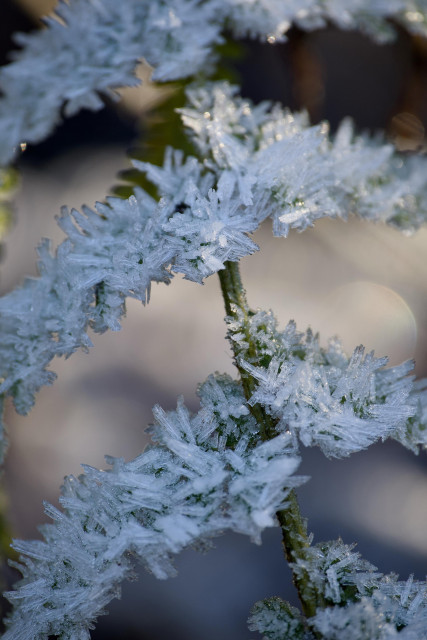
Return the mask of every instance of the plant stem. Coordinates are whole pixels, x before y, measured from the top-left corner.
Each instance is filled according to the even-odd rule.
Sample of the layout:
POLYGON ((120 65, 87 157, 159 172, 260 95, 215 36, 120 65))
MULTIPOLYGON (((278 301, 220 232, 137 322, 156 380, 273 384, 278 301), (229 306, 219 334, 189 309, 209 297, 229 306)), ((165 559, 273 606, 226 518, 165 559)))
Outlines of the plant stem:
MULTIPOLYGON (((256 347, 251 339, 249 330, 250 322, 250 318, 255 313, 249 309, 246 298, 246 293, 242 284, 238 263, 225 261, 225 269, 218 272, 227 316, 236 319, 238 318, 237 311, 239 310, 243 313, 244 319, 244 323, 242 328, 245 334, 246 341, 250 348, 244 352, 252 359, 256 359, 257 353, 256 347)), ((276 421, 268 415, 258 403, 249 407, 259 426, 261 435, 263 440, 267 440, 273 438, 276 434, 276 421)), ((243 351, 233 340, 230 340, 232 346, 234 357, 234 361, 240 375, 246 400, 249 400, 256 388, 256 383, 254 379, 240 364, 240 357, 243 351)))
MULTIPOLYGON (((292 569, 294 583, 298 592, 304 614, 308 618, 314 616, 317 608, 325 608, 325 603, 322 595, 311 582, 309 571, 306 567, 309 563, 310 538, 307 533, 306 520, 302 517, 295 491, 291 490, 288 496, 286 508, 279 511, 277 516, 281 529, 285 555, 292 569)), ((240 365, 240 358, 244 351, 254 364, 258 360, 257 347, 250 335, 250 319, 254 314, 248 305, 240 274, 238 263, 226 261, 225 268, 218 272, 223 297, 227 316, 237 320, 243 316, 243 324, 240 319, 239 329, 244 333, 246 343, 248 347, 244 349, 229 336, 233 351, 235 364, 239 372, 246 400, 249 401, 256 387, 256 380, 240 365)), ((268 440, 277 435, 276 425, 277 421, 270 416, 261 405, 257 404, 249 407, 259 426, 262 440, 268 440)))

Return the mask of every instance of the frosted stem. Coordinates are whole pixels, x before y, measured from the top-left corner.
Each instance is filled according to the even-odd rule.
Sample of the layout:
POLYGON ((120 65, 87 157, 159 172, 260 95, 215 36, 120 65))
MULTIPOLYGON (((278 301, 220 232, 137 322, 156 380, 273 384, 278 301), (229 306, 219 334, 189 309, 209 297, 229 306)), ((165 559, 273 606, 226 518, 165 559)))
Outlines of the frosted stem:
MULTIPOLYGON (((244 324, 242 328, 249 346, 248 355, 252 357, 256 357, 256 347, 251 339, 249 330, 250 322, 250 317, 254 315, 254 312, 250 310, 246 298, 246 293, 243 287, 240 274, 239 266, 237 262, 226 261, 224 269, 218 272, 227 316, 236 318, 238 309, 242 311, 244 315, 244 324)), ((274 419, 269 416, 259 403, 249 407, 259 426, 261 435, 263 440, 268 440, 277 435, 275 427, 276 423, 274 419)), ((253 377, 247 371, 241 367, 240 362, 241 350, 237 344, 231 340, 234 357, 234 361, 240 375, 246 399, 248 400, 252 395, 256 387, 256 382, 253 377)))
MULTIPOLYGON (((314 616, 317 608, 326 608, 323 596, 311 582, 309 572, 303 565, 309 566, 309 560, 307 552, 310 547, 310 540, 307 533, 306 520, 302 517, 295 491, 291 490, 287 500, 287 508, 278 512, 277 517, 281 526, 283 544, 286 557, 293 571, 293 581, 298 592, 304 614, 308 618, 314 616)), ((250 335, 250 319, 255 313, 249 308, 246 297, 246 293, 242 283, 238 262, 225 261, 225 268, 218 272, 227 316, 237 318, 238 309, 243 313, 244 321, 242 328, 249 348, 245 353, 256 360, 257 352, 256 346, 250 335)), ((268 440, 276 436, 276 422, 259 403, 249 407, 259 426, 261 436, 263 440, 268 440)), ((251 397, 256 387, 256 381, 247 371, 240 366, 241 349, 236 341, 230 340, 233 351, 235 364, 240 374, 245 395, 247 401, 251 397)))

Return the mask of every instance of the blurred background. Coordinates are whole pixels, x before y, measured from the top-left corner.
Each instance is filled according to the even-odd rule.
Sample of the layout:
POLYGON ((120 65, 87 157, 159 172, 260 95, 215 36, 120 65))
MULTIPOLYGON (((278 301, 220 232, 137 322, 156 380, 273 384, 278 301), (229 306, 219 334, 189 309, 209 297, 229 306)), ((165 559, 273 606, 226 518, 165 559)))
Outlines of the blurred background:
MULTIPOLYGON (((24 418, 7 409, 10 446, 3 481, 8 502, 8 516, 15 537, 38 537, 37 525, 45 521, 42 499, 56 503, 64 474, 79 475, 81 462, 105 468, 104 453, 131 459, 143 449, 148 439, 144 430, 152 419, 151 407, 158 402, 166 409, 174 408, 177 396, 183 393, 187 406, 197 411, 196 386, 215 370, 234 374, 230 352, 224 339, 223 308, 217 277, 213 276, 202 287, 176 277, 170 286, 154 285, 151 303, 146 308, 130 299, 121 331, 93 337, 95 348, 52 363, 59 377, 53 387, 42 390, 30 415, 24 418)), ((292 317, 301 331, 309 326, 320 333, 322 342, 338 334, 349 352, 360 342, 379 356, 388 355, 392 364, 416 357, 416 375, 426 377, 427 317, 427 230, 408 238, 388 227, 352 219, 348 222, 323 220, 302 234, 292 232, 286 240, 273 238, 268 224, 254 235, 262 251, 242 261, 242 273, 251 306, 274 310, 283 328, 292 317)), ((379 46, 360 34, 329 28, 308 34, 293 29, 286 44, 241 43, 241 53, 230 66, 246 97, 279 101, 293 109, 308 108, 313 124, 327 118, 334 130, 343 117, 351 115, 358 131, 383 132, 404 153, 424 152, 427 121, 427 43, 400 31, 392 44, 379 46)), ((256 600, 276 594, 297 604, 290 576, 282 555, 279 531, 266 531, 261 548, 234 534, 217 539, 214 549, 204 556, 190 550, 177 558, 178 578, 162 583, 146 574, 123 587, 123 599, 111 603, 109 617, 101 617, 92 638, 211 640, 221 637, 239 640, 254 638, 245 625, 249 610, 256 600)), ((62 204, 76 208, 105 198, 117 181, 117 172, 129 167, 128 150, 143 141, 149 111, 155 115, 160 91, 146 83, 140 88, 125 91, 123 101, 96 114, 85 112, 63 123, 48 141, 25 151, 17 165, 22 178, 14 200, 14 223, 3 244, 0 285, 3 294, 19 284, 25 274, 36 275, 36 246, 42 237, 52 238, 54 246, 63 239, 54 219, 62 204)), ((424 578, 427 571, 427 479, 425 454, 417 457, 396 444, 384 443, 343 461, 328 461, 316 450, 304 450, 301 471, 313 479, 299 491, 302 510, 317 541, 342 537, 347 544, 357 540, 360 553, 383 571, 424 578)), ((11 32, 38 27, 40 15, 55 6, 52 0, 2 0, 0 27, 0 58, 3 65, 12 46, 11 32)))

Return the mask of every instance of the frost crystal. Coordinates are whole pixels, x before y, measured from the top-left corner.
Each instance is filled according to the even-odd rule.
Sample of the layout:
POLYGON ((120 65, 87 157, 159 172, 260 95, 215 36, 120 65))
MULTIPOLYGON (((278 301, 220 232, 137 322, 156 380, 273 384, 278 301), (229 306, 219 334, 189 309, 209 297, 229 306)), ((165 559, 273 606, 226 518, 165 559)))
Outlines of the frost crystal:
POLYGON ((353 551, 355 545, 346 545, 341 540, 319 543, 309 548, 304 559, 298 559, 292 566, 297 575, 304 571, 308 571, 310 576, 310 582, 323 596, 328 605, 345 603, 351 590, 354 594, 358 592, 360 584, 366 585, 366 589, 372 585, 382 575, 376 572, 376 567, 361 558, 359 553, 353 551))
POLYGON ((315 587, 318 593, 322 594, 323 604, 313 617, 304 619, 298 611, 278 598, 272 598, 256 603, 249 621, 250 629, 257 630, 264 634, 264 638, 275 640, 313 640, 320 634, 324 640, 382 640, 413 640, 426 638, 427 602, 427 588, 425 583, 417 582, 411 577, 405 582, 397 580, 396 576, 379 574, 374 566, 360 558, 359 554, 353 552, 354 545, 348 547, 339 540, 326 543, 320 543, 307 549, 304 559, 300 558, 293 568, 295 573, 307 572, 310 577, 310 588, 315 587))
POLYGON ((323 638, 330 640, 341 640, 345 638, 349 640, 390 640, 401 637, 394 626, 390 624, 386 621, 382 612, 376 610, 372 602, 368 598, 364 598, 360 602, 348 604, 345 608, 338 607, 328 608, 318 613, 315 618, 315 629, 321 633, 323 638))
MULTIPOLYGON (((309 127, 305 114, 293 114, 264 102, 257 106, 237 96, 237 89, 225 83, 215 83, 204 89, 193 87, 188 90, 189 107, 181 110, 183 120, 204 162, 168 148, 162 168, 137 161, 133 163, 154 183, 161 198, 157 201, 137 187, 130 199, 109 198, 94 211, 85 206, 81 212, 64 208, 58 222, 68 236, 53 256, 47 240, 39 247, 39 279, 27 279, 22 287, 0 299, 0 393, 12 395, 17 411, 27 413, 40 386, 53 382, 55 374, 46 368, 55 355, 71 355, 78 347, 89 348, 88 327, 99 332, 119 329, 127 295, 147 303, 152 281, 168 283, 174 273, 180 273, 195 283, 224 268, 225 261, 236 261, 258 249, 250 236, 264 219, 271 216, 275 234, 286 235, 290 227, 303 230, 321 216, 346 216, 353 210, 368 218, 399 224, 404 230, 414 229, 424 221, 427 210, 427 183, 424 158, 413 158, 402 168, 406 178, 402 181, 390 147, 360 138, 354 140, 350 123, 343 124, 334 141, 329 142, 325 127, 309 127)), ((274 346, 266 370, 253 372, 259 383, 258 395, 252 400, 266 403, 275 414, 287 403, 290 413, 283 414, 304 443, 323 443, 331 455, 339 455, 343 430, 349 428, 348 453, 390 434, 413 448, 425 440, 424 394, 419 394, 416 412, 414 396, 408 407, 405 403, 409 383, 402 368, 395 371, 400 381, 393 399, 371 399, 364 407, 360 389, 353 388, 353 378, 371 380, 381 363, 359 351, 336 367, 310 369, 307 362, 298 360, 281 365, 274 346), (316 427, 310 421, 316 412, 316 427)), ((375 379, 387 379, 392 374, 375 374, 375 379)))
MULTIPOLYGON (((40 640, 50 637, 87 640, 94 621, 111 599, 120 595, 120 582, 130 576, 136 558, 160 579, 174 575, 173 554, 229 529, 260 543, 263 529, 280 523, 286 551, 306 617, 277 597, 255 604, 249 628, 277 640, 383 640, 427 640, 427 586, 423 583, 383 575, 340 540, 313 545, 298 508, 293 489, 307 480, 294 474, 299 464, 299 443, 319 446, 328 457, 343 457, 390 436, 414 451, 427 446, 427 382, 413 382, 410 362, 391 368, 360 346, 348 358, 336 339, 323 349, 313 332, 299 333, 293 321, 281 332, 272 314, 239 308, 227 300, 229 334, 241 381, 215 373, 198 388, 201 409, 193 416, 179 399, 175 412, 154 407, 153 443, 132 462, 107 457, 108 472, 84 466, 84 475, 66 478, 60 499, 62 510, 45 505, 53 524, 42 526, 43 541, 15 542, 23 579, 7 596, 14 606, 3 640, 40 640)), ((51 383, 56 375, 47 369, 52 358, 92 346, 87 331, 119 330, 127 296, 149 302, 151 281, 169 283, 175 272, 197 283, 258 249, 249 235, 270 216, 275 235, 286 236, 291 228, 302 231, 324 216, 346 218, 353 212, 366 219, 390 223, 409 233, 427 220, 426 157, 400 158, 390 145, 355 134, 350 120, 344 121, 332 139, 325 124, 310 126, 306 113, 296 114, 265 102, 256 106, 239 96, 237 88, 223 82, 188 86, 188 105, 179 111, 199 158, 168 149, 162 167, 133 161, 157 188, 158 201, 137 187, 129 199, 111 198, 81 212, 64 208, 58 221, 67 237, 54 254, 47 239, 39 246, 39 278, 28 279, 0 301, 0 459, 5 451, 2 416, 5 397, 10 394, 19 413, 28 412, 41 385, 51 383)), ((15 36, 21 48, 0 72, 0 164, 10 162, 21 142, 36 143, 48 135, 63 114, 72 115, 82 108, 100 109, 103 96, 120 86, 136 84, 134 66, 143 59, 154 67, 153 79, 165 80, 212 73, 216 59, 214 47, 223 41, 222 31, 274 41, 283 40, 292 24, 311 30, 333 23, 344 29, 358 28, 384 42, 394 33, 390 19, 417 34, 427 35, 425 0, 125 0, 63 0, 39 33, 15 36)))
POLYGON ((1 329, 0 362, 0 393, 7 393, 13 396, 16 409, 24 414, 32 407, 35 392, 44 384, 50 384, 56 375, 45 369, 55 355, 69 355, 80 347, 86 348, 92 345, 87 333, 88 327, 101 332, 109 328, 115 330, 120 328, 119 319, 124 312, 124 296, 132 296, 145 302, 148 298, 151 280, 169 282, 170 274, 166 271, 173 254, 162 235, 161 226, 165 213, 145 193, 137 191, 135 195, 125 201, 117 198, 109 200, 108 206, 98 203, 95 211, 85 207, 82 214, 74 210, 70 214, 64 209, 58 223, 69 236, 58 248, 55 257, 51 254, 48 241, 43 242, 39 249, 39 263, 40 279, 26 279, 23 286, 0 299, 0 325, 1 329))
POLYGON ((221 450, 235 447, 238 441, 244 436, 247 440, 249 446, 257 441, 259 437, 258 426, 255 419, 251 414, 241 386, 229 376, 216 374, 210 375, 204 383, 199 387, 198 392, 204 411, 208 412, 210 419, 214 421, 215 430, 210 436, 212 440, 210 447, 221 450))
POLYGON ((245 207, 234 194, 234 181, 231 176, 225 174, 219 179, 217 190, 210 189, 206 198, 195 187, 187 199, 190 206, 182 212, 175 213, 163 227, 164 231, 176 240, 170 240, 176 255, 172 269, 185 275, 187 279, 200 282, 206 277, 224 268, 224 261, 237 261, 242 257, 256 251, 259 247, 246 235, 256 229, 260 220, 260 211, 264 218, 265 210, 262 202, 256 202, 252 208, 245 207))
POLYGON ((111 90, 121 86, 139 84, 133 72, 137 62, 143 58, 156 67, 155 77, 164 80, 191 75, 201 68, 213 44, 219 41, 219 28, 212 20, 215 3, 203 3, 198 0, 176 0, 172 2, 149 2, 137 0, 125 0, 119 4, 111 0, 75 0, 70 4, 61 1, 54 16, 44 19, 48 28, 29 35, 20 34, 14 38, 23 49, 14 54, 14 61, 0 71, 0 86, 4 96, 0 102, 1 142, 0 160, 2 164, 8 162, 21 141, 37 143, 48 135, 60 119, 61 106, 65 103, 65 115, 72 115, 82 108, 99 109, 104 105, 98 93, 115 97, 111 90), (64 69, 73 70, 65 74, 64 69))
POLYGON ((408 231, 418 228, 427 217, 427 197, 426 158, 419 156, 404 161, 394 154, 392 146, 364 137, 355 137, 350 120, 344 121, 333 140, 329 140, 327 125, 309 126, 306 114, 294 114, 265 102, 253 107, 250 101, 237 96, 237 89, 224 82, 201 88, 188 89, 189 107, 180 110, 183 122, 187 126, 207 168, 218 175, 224 172, 232 174, 243 204, 251 204, 256 196, 268 196, 271 210, 263 216, 272 215, 274 235, 286 236, 290 228, 302 230, 312 225, 315 220, 325 216, 347 218, 352 212, 370 220, 387 222, 408 231))
POLYGON ((263 640, 287 640, 290 638, 293 640, 308 640, 308 635, 305 630, 304 622, 300 613, 296 608, 291 606, 286 602, 277 597, 273 597, 259 602, 253 607, 248 623, 249 629, 263 634, 263 640))
POLYGON ((215 59, 211 49, 222 40, 221 31, 226 23, 237 37, 248 35, 272 42, 282 39, 293 23, 308 30, 325 26, 329 20, 345 29, 361 29, 381 42, 390 39, 394 32, 387 20, 392 18, 412 32, 427 35, 427 16, 424 3, 411 0, 306 0, 302 1, 290 0, 180 0, 149 2, 145 0, 122 0, 119 5, 113 0, 75 0, 70 4, 60 1, 54 15, 44 19, 47 28, 31 34, 19 34, 14 38, 22 49, 14 53, 14 60, 0 71, 0 85, 3 96, 0 102, 0 163, 7 164, 23 141, 35 143, 45 138, 59 122, 62 105, 66 115, 72 115, 82 108, 99 109, 103 104, 100 93, 116 97, 112 90, 118 87, 137 84, 134 71, 137 62, 144 58, 154 69, 153 78, 162 81, 191 76, 201 70, 208 73, 215 59), (64 69, 73 69, 72 73, 63 73, 64 69))
POLYGON ((154 408, 156 423, 152 429, 159 444, 150 447, 133 461, 126 463, 121 459, 107 458, 112 467, 108 472, 88 467, 80 478, 66 478, 60 499, 64 512, 47 505, 46 512, 55 522, 42 527, 44 541, 15 542, 14 547, 21 555, 23 579, 16 590, 7 594, 15 606, 4 640, 43 639, 52 634, 67 638, 88 638, 92 623, 109 601, 120 594, 120 582, 130 576, 134 558, 140 559, 157 578, 166 578, 176 573, 170 557, 185 547, 229 529, 247 535, 259 543, 262 530, 275 524, 275 512, 285 504, 289 490, 303 482, 304 478, 292 476, 299 463, 289 437, 283 434, 266 443, 249 443, 253 430, 252 418, 242 399, 242 390, 226 376, 211 377, 201 388, 202 409, 193 417, 179 400, 177 411, 165 412, 159 407, 154 408), (235 421, 232 449, 223 438, 224 431, 214 434, 218 424, 225 425, 231 421, 235 421))
POLYGON ((350 640, 424 640, 427 636, 427 603, 426 584, 414 581, 412 577, 405 582, 398 582, 395 576, 385 576, 369 589, 369 595, 361 595, 360 600, 348 603, 345 607, 331 607, 318 612, 314 618, 314 628, 321 633, 325 640, 340 640, 344 637, 350 640))
POLYGON ((413 387, 413 378, 408 375, 412 368, 412 362, 407 362, 397 367, 385 369, 387 358, 376 359, 372 353, 365 354, 363 346, 357 347, 351 357, 347 358, 337 340, 331 341, 326 349, 320 347, 318 338, 309 330, 305 335, 298 333, 293 321, 280 333, 271 313, 259 312, 250 317, 247 329, 251 340, 256 346, 257 355, 255 360, 249 356, 248 343, 243 331, 244 317, 229 318, 229 338, 239 346, 241 357, 240 365, 258 382, 250 400, 250 405, 261 404, 277 422, 277 430, 292 433, 306 446, 319 446, 328 457, 344 457, 367 447, 378 439, 395 438, 414 451, 427 446, 425 414, 425 382, 413 387))

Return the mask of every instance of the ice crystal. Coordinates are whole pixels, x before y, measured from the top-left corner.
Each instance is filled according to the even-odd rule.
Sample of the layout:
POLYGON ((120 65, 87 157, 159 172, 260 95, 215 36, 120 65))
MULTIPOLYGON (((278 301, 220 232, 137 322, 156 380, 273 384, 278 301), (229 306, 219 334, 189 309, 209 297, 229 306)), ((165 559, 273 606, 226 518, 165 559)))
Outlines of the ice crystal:
POLYGON ((213 44, 219 41, 219 26, 212 21, 215 3, 203 3, 198 0, 176 0, 172 2, 141 2, 137 0, 126 0, 119 5, 113 1, 74 0, 71 4, 60 2, 54 16, 44 19, 48 28, 28 35, 20 34, 15 39, 22 49, 14 54, 14 61, 0 71, 0 86, 4 96, 0 102, 1 140, 0 160, 3 164, 10 159, 21 141, 36 143, 45 138, 59 121, 61 107, 65 102, 65 115, 72 115, 82 108, 98 109, 104 106, 99 94, 114 96, 111 89, 139 83, 134 74, 137 62, 143 58, 156 67, 155 77, 163 80, 186 76, 196 72, 204 63, 213 44), (73 70, 64 74, 64 69, 73 70))
MULTIPOLYGON (((68 237, 53 254, 46 240, 39 247, 39 279, 27 279, 22 287, 0 299, 0 393, 11 395, 18 411, 25 414, 34 403, 34 395, 43 384, 50 384, 56 375, 46 368, 55 355, 69 355, 79 348, 89 348, 88 327, 99 332, 119 329, 127 295, 147 303, 152 281, 168 283, 175 272, 197 282, 224 268, 225 261, 236 261, 258 249, 250 235, 262 221, 271 216, 275 233, 286 235, 290 227, 303 230, 321 216, 346 216, 353 210, 368 218, 390 221, 406 230, 416 228, 425 218, 427 200, 425 158, 412 159, 404 168, 406 179, 400 180, 390 147, 362 138, 353 139, 351 124, 345 122, 331 143, 324 127, 310 127, 304 114, 293 114, 264 102, 256 106, 238 96, 236 88, 224 83, 214 83, 205 88, 193 87, 188 90, 189 106, 182 110, 182 117, 204 161, 168 148, 162 168, 140 162, 133 163, 156 185, 160 199, 156 200, 137 187, 130 199, 109 198, 93 210, 85 206, 81 212, 64 208, 58 222, 68 237)), ((404 403, 408 391, 403 369, 395 370, 401 384, 383 400, 354 403, 353 373, 369 381, 382 364, 359 351, 336 367, 310 368, 307 361, 298 360, 281 365, 276 343, 270 345, 267 370, 253 372, 260 382, 254 402, 263 401, 276 415, 283 403, 288 403, 290 413, 282 414, 305 444, 322 443, 338 456, 343 430, 349 430, 348 453, 390 434, 414 449, 425 440, 424 394, 418 394, 417 409, 404 403), (316 429, 310 420, 316 414, 316 429)), ((273 331, 268 330, 263 339, 277 341, 273 331)), ((318 348, 316 357, 324 358, 318 348)), ((386 380, 389 374, 375 378, 386 380)))
POLYGON ((325 609, 319 612, 315 617, 314 625, 316 630, 322 634, 322 638, 326 640, 342 640, 344 637, 349 640, 391 640, 395 638, 401 638, 395 627, 386 621, 382 612, 377 610, 370 599, 364 598, 360 602, 347 604, 345 608, 339 607, 334 607, 325 609))
POLYGON ((277 429, 293 433, 306 446, 319 446, 326 455, 332 457, 343 457, 367 447, 378 439, 395 438, 414 451, 427 446, 425 414, 425 381, 414 387, 411 375, 412 363, 408 362, 393 368, 384 368, 388 358, 375 358, 373 352, 366 354, 362 346, 356 348, 349 359, 337 340, 331 340, 327 348, 320 347, 318 336, 314 336, 309 329, 305 335, 296 331, 295 323, 290 322, 283 332, 279 331, 272 315, 259 311, 245 320, 242 315, 229 318, 229 337, 240 349, 240 365, 258 382, 249 403, 262 405, 277 422, 277 429), (256 345, 257 358, 246 357, 250 354, 248 340, 256 345), (244 334, 243 325, 249 334, 244 334))
POLYGON ((359 601, 349 603, 344 607, 330 607, 318 612, 314 618, 313 623, 314 628, 321 633, 325 640, 340 640, 344 637, 353 640, 422 640, 427 638, 427 606, 426 587, 425 583, 415 582, 410 578, 405 582, 398 582, 395 576, 384 576, 374 587, 370 589, 369 596, 362 596, 359 601))
POLYGON ((46 369, 54 355, 69 355, 80 347, 86 349, 92 345, 87 333, 89 327, 99 332, 119 329, 121 317, 125 311, 125 299, 129 296, 145 302, 149 301, 151 281, 169 283, 173 272, 179 272, 197 282, 223 268, 225 260, 235 260, 256 250, 258 246, 247 236, 270 210, 262 195, 252 205, 245 205, 239 197, 237 187, 232 174, 223 174, 213 190, 214 176, 204 173, 196 158, 183 159, 181 154, 167 151, 163 168, 145 164, 144 169, 159 187, 161 198, 159 203, 139 188, 130 199, 108 198, 106 203, 97 203, 95 210, 83 206, 82 211, 63 209, 58 221, 67 238, 52 255, 48 240, 39 247, 39 278, 26 280, 23 286, 0 299, 0 325, 2 339, 0 349, 0 392, 12 395, 18 412, 27 413, 34 401, 34 394, 42 385, 51 383, 56 375, 46 369))
POLYGON ((259 439, 258 426, 255 419, 251 414, 245 398, 242 386, 227 375, 210 375, 204 383, 199 387, 198 392, 203 409, 208 413, 215 426, 215 430, 212 435, 214 439, 211 446, 220 450, 226 447, 234 447, 242 437, 247 438, 249 447, 259 439))
POLYGON ((253 207, 246 207, 234 194, 234 181, 231 175, 224 173, 219 180, 217 190, 210 189, 206 198, 195 186, 185 199, 190 206, 182 212, 176 212, 163 226, 163 230, 170 236, 175 255, 173 270, 184 274, 187 279, 200 282, 206 277, 224 268, 224 261, 235 261, 258 250, 258 246, 246 235, 255 230, 262 218, 266 216, 268 210, 261 198, 253 207))
POLYGON ((109 199, 108 205, 98 203, 95 211, 85 207, 83 213, 63 211, 58 223, 69 236, 57 249, 56 255, 52 255, 48 241, 44 241, 39 248, 39 278, 26 280, 22 287, 0 299, 0 322, 2 339, 0 349, 0 393, 7 393, 13 396, 16 409, 25 414, 32 406, 35 392, 44 384, 51 384, 56 374, 45 369, 55 355, 69 355, 80 347, 87 349, 92 344, 86 330, 90 327, 97 331, 120 328, 119 319, 124 312, 125 296, 135 297, 144 302, 148 299, 151 281, 169 282, 170 276, 166 268, 170 263, 173 253, 162 237, 161 224, 165 212, 143 192, 138 191, 129 200, 109 199))
POLYGON ((329 20, 341 28, 360 29, 383 41, 392 37, 393 30, 387 20, 391 18, 402 24, 411 32, 427 35, 427 16, 424 3, 411 0, 350 0, 310 0, 298 1, 260 0, 180 0, 151 2, 136 0, 123 0, 119 5, 113 0, 75 0, 71 3, 59 2, 54 15, 44 19, 47 28, 31 34, 19 34, 14 38, 22 49, 14 53, 14 60, 0 71, 0 84, 3 95, 0 105, 0 162, 5 165, 12 158, 23 141, 35 143, 46 137, 59 121, 62 105, 66 115, 72 115, 82 108, 99 109, 103 104, 100 94, 112 95, 115 88, 138 83, 133 72, 138 61, 144 59, 155 68, 153 77, 158 80, 170 80, 189 76, 203 69, 206 74, 214 62, 213 47, 222 40, 221 31, 227 23, 237 37, 247 35, 272 42, 282 39, 293 23, 308 30, 325 26, 329 20), (63 69, 73 69, 72 73, 64 74, 63 69))
MULTIPOLYGON (((60 500, 63 510, 45 505, 53 523, 42 527, 43 541, 13 542, 20 555, 21 582, 7 595, 13 606, 4 640, 40 640, 53 636, 71 640, 87 640, 94 621, 111 599, 120 595, 120 583, 131 575, 136 558, 159 579, 174 575, 173 554, 229 529, 260 543, 262 531, 281 522, 282 532, 298 543, 285 549, 304 605, 308 591, 317 609, 305 617, 278 597, 255 604, 249 626, 271 640, 361 640, 427 640, 427 588, 425 583, 382 575, 341 540, 313 545, 296 508, 294 489, 308 479, 297 475, 300 444, 319 446, 328 457, 343 457, 390 436, 416 452, 427 445, 427 382, 413 382, 411 362, 392 368, 359 345, 349 358, 336 338, 323 348, 316 334, 298 332, 293 322, 280 331, 273 314, 229 305, 228 331, 241 381, 215 373, 199 387, 200 411, 191 415, 180 398, 174 412, 154 407, 153 443, 132 462, 107 456, 107 472, 86 466, 80 478, 66 477, 60 500), (301 523, 291 532, 285 519, 289 515, 301 523), (260 416, 272 429, 262 431, 260 416)), ((51 383, 56 375, 47 368, 52 358, 92 346, 88 331, 119 330, 127 296, 148 303, 152 281, 168 283, 176 272, 197 283, 258 249, 251 236, 262 221, 271 217, 274 235, 286 236, 291 228, 303 231, 321 217, 347 217, 354 213, 369 220, 386 222, 411 233, 427 220, 426 157, 401 157, 382 140, 356 135, 348 119, 331 138, 326 123, 310 127, 306 113, 294 113, 266 102, 255 106, 227 82, 188 86, 188 104, 179 111, 198 157, 185 157, 181 151, 167 149, 162 167, 133 161, 158 190, 156 200, 137 187, 129 199, 110 198, 82 211, 63 209, 58 221, 67 237, 54 253, 47 239, 39 247, 39 275, 0 299, 0 457, 4 454, 3 405, 8 394, 21 414, 28 412, 41 385, 51 383)), ((223 41, 223 32, 275 42, 284 39, 292 23, 307 31, 333 23, 344 29, 360 29, 383 42, 393 35, 393 21, 416 34, 427 35, 427 11, 422 0, 138 0, 76 0, 60 3, 42 31, 15 37, 21 48, 0 72, 0 164, 12 160, 21 142, 37 143, 49 134, 63 115, 72 115, 82 108, 99 109, 116 87, 135 84, 134 67, 143 59, 153 66, 153 78, 160 81, 212 73, 216 60, 215 46, 223 41)))
POLYGON ((156 423, 152 429, 159 444, 150 447, 133 461, 126 463, 121 459, 106 458, 112 468, 106 472, 85 466, 85 473, 78 478, 66 477, 60 500, 63 512, 47 504, 46 512, 54 522, 41 528, 45 540, 28 542, 15 541, 14 546, 21 555, 22 582, 7 596, 15 605, 4 640, 41 639, 53 635, 69 638, 88 638, 92 623, 110 600, 120 594, 120 582, 131 575, 135 557, 159 578, 166 578, 175 574, 171 555, 204 538, 209 538, 227 529, 248 535, 259 544, 262 530, 275 524, 275 512, 285 504, 287 493, 305 479, 293 475, 299 464, 289 437, 283 434, 266 443, 248 444, 244 422, 253 421, 239 394, 238 385, 227 378, 209 379, 200 390, 204 407, 193 417, 180 400, 176 411, 166 412, 159 407, 154 408, 156 423), (239 422, 243 434, 240 438, 235 431, 234 448, 212 446, 219 440, 213 436, 218 421, 223 425, 231 416, 239 422), (206 409, 216 406, 216 416, 206 409))
POLYGON ((277 597, 273 597, 256 603, 252 610, 248 623, 249 629, 263 634, 263 640, 309 640, 301 614, 295 607, 277 597))
POLYGON ((261 194, 269 196, 275 235, 286 236, 290 228, 302 230, 312 225, 315 220, 325 216, 347 218, 352 212, 370 220, 387 222, 408 231, 418 228, 427 217, 427 199, 426 158, 419 156, 404 160, 393 153, 392 146, 364 136, 355 136, 350 119, 343 122, 334 138, 329 140, 327 125, 310 126, 305 113, 295 114, 266 102, 254 106, 250 101, 237 96, 237 88, 225 83, 217 83, 201 88, 189 88, 188 93, 189 106, 180 110, 184 124, 188 129, 208 169, 218 174, 232 172, 242 200, 246 205, 252 203, 255 196, 261 194))
POLYGON ((250 628, 264 634, 264 638, 275 640, 314 640, 319 632, 324 640, 389 640, 396 639, 411 640, 426 638, 427 600, 427 584, 415 581, 412 576, 406 581, 398 581, 395 575, 383 575, 377 572, 376 568, 353 551, 354 545, 348 546, 339 540, 315 545, 306 550, 305 556, 292 566, 297 575, 306 572, 310 575, 310 585, 322 596, 324 603, 312 618, 304 619, 297 610, 278 598, 272 598, 256 603, 249 620, 250 628))
POLYGON ((167 146, 165 153, 163 166, 157 166, 147 162, 143 162, 136 160, 132 160, 133 165, 140 171, 144 173, 149 181, 156 186, 159 195, 167 202, 172 202, 174 207, 179 208, 185 200, 189 189, 196 184, 202 193, 207 193, 209 189, 214 186, 214 175, 210 173, 204 173, 204 168, 201 162, 195 157, 184 157, 182 150, 175 150, 167 146))
POLYGON ((395 624, 397 628, 406 627, 408 638, 411 637, 411 633, 422 631, 425 634, 417 637, 427 637, 427 583, 413 580, 413 576, 410 576, 407 581, 398 581, 394 574, 383 577, 378 586, 378 590, 375 590, 372 595, 374 602, 377 607, 381 608, 386 618, 395 624))
POLYGON ((361 558, 359 553, 353 551, 355 545, 346 545, 341 540, 326 542, 322 542, 310 547, 303 558, 298 559, 292 566, 296 576, 305 571, 309 572, 311 585, 320 593, 328 604, 342 604, 346 602, 351 591, 354 598, 359 591, 359 585, 363 584, 365 588, 372 587, 381 576, 373 565, 361 558))

